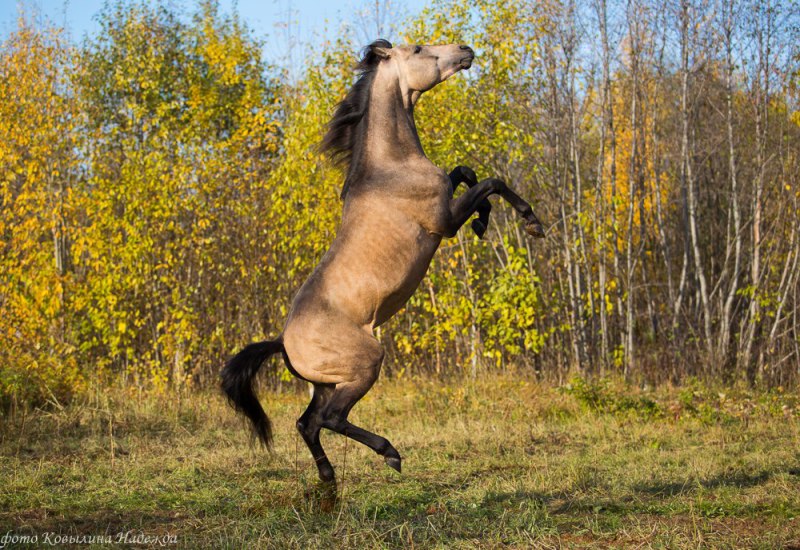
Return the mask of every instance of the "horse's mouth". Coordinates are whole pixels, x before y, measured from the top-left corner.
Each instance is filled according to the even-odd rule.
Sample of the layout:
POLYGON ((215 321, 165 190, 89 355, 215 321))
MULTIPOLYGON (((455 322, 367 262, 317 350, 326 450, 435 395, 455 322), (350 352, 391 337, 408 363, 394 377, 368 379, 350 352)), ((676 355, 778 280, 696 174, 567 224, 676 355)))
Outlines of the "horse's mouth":
POLYGON ((471 66, 474 59, 474 56, 468 56, 460 60, 459 65, 461 69, 469 69, 471 66))

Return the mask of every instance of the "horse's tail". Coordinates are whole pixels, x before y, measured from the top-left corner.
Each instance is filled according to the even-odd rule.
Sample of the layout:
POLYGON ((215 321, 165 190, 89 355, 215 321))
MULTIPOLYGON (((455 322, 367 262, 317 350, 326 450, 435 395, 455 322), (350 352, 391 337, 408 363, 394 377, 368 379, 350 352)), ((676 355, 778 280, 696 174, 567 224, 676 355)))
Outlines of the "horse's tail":
POLYGON ((284 350, 283 342, 279 339, 272 341, 266 341, 250 344, 228 361, 221 373, 222 380, 221 385, 231 404, 237 411, 244 414, 251 421, 254 434, 263 445, 270 448, 272 444, 272 427, 270 421, 257 398, 253 387, 254 379, 264 361, 270 356, 284 350))

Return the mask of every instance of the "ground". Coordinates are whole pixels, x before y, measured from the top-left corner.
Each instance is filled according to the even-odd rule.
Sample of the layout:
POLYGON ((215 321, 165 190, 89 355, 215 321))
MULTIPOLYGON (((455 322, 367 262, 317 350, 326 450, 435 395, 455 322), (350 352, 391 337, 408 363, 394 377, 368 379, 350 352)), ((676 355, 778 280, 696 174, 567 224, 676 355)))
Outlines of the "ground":
POLYGON ((512 376, 495 376, 472 382, 437 383, 420 380, 383 380, 351 413, 353 422, 389 438, 404 457, 402 475, 392 471, 369 449, 328 432, 322 439, 340 479, 339 501, 327 513, 314 495, 316 472, 310 456, 293 428, 309 397, 303 388, 261 395, 275 426, 275 451, 271 454, 250 444, 244 426, 216 392, 161 397, 120 390, 103 391, 62 408, 57 402, 37 411, 4 417, 0 432, 0 536, 96 536, 150 537, 176 547, 457 547, 713 547, 800 548, 800 408, 796 394, 785 392, 710 391, 698 385, 652 391, 603 382, 589 384, 578 379, 559 387, 512 376))

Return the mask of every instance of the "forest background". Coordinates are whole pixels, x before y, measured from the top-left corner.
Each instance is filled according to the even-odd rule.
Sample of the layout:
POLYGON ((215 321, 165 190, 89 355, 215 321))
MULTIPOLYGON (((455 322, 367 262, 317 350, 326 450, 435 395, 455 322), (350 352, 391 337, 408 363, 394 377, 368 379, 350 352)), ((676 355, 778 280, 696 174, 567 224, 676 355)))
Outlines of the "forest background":
MULTIPOLYGON (((261 32, 210 0, 183 9, 168 1, 111 2, 98 14, 99 30, 81 40, 27 13, 0 46, 0 401, 4 409, 68 399, 111 383, 158 393, 215 386, 220 365, 243 344, 279 334, 292 297, 331 242, 339 220, 342 173, 315 150, 334 107, 354 81, 353 65, 360 46, 380 35, 405 43, 467 43, 478 52, 474 67, 424 96, 415 112, 423 144, 432 161, 446 169, 465 163, 482 177, 499 176, 530 200, 549 231, 546 241, 528 241, 512 211, 496 201, 488 234, 480 241, 468 229, 441 245, 428 275, 405 309, 377 333, 387 351, 384 376, 470 376, 493 371, 516 371, 559 382, 570 376, 620 376, 638 384, 681 383, 689 378, 770 388, 796 386, 800 376, 800 9, 795 1, 682 0, 678 2, 576 0, 435 0, 419 14, 397 21, 388 2, 368 3, 357 25, 336 40, 298 46, 303 64, 287 68, 264 62, 261 32)), ((267 380, 275 386, 290 378, 280 367, 267 380)))

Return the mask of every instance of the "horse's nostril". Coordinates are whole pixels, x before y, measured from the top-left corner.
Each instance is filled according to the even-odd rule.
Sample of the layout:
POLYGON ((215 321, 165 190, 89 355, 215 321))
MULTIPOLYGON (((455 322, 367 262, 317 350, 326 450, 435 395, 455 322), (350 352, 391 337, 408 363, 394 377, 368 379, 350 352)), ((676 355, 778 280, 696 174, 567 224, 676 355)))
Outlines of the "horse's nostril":
POLYGON ((458 47, 462 50, 467 50, 472 51, 472 50, 469 46, 465 45, 461 45, 458 47))

